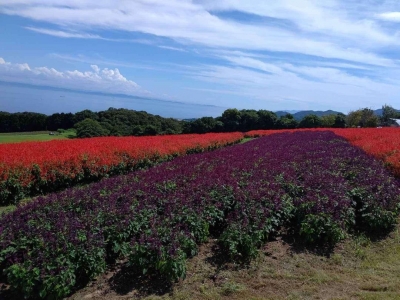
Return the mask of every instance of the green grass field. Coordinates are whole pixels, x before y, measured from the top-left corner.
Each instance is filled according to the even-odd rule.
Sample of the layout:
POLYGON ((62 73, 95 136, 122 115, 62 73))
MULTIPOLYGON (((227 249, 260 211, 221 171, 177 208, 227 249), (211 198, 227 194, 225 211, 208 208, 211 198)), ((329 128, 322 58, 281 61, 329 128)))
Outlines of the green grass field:
POLYGON ((65 139, 72 138, 76 136, 75 132, 72 130, 68 130, 62 133, 54 132, 54 135, 49 135, 49 131, 27 132, 4 133, 0 133, 0 144, 9 143, 15 143, 31 141, 45 141, 65 139))

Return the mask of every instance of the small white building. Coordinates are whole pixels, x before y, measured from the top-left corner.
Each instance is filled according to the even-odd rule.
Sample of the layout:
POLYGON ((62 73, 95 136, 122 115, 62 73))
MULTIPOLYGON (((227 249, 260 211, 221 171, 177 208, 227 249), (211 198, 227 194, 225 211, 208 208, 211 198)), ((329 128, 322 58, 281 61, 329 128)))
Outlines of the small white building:
POLYGON ((400 127, 400 119, 391 119, 392 122, 393 120, 393 125, 391 126, 396 127, 400 127))

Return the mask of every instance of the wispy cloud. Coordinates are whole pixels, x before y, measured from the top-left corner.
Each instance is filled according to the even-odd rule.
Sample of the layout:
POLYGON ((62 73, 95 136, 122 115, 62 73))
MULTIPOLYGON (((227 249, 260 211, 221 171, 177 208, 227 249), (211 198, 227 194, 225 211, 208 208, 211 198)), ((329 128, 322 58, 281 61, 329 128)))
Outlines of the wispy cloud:
POLYGON ((72 31, 74 32, 69 31, 49 29, 36 27, 32 27, 26 26, 25 29, 39 33, 57 37, 61 38, 65 38, 88 39, 95 39, 113 42, 118 42, 135 43, 151 45, 156 45, 157 43, 156 41, 147 39, 118 39, 102 37, 102 36, 79 31, 72 31))
MULTIPOLYGON (((88 56, 76 56, 68 54, 52 54, 57 58, 102 66, 138 68, 179 73, 184 79, 193 80, 188 88, 209 93, 244 96, 247 102, 242 104, 268 107, 271 103, 280 104, 287 110, 296 102, 304 108, 320 107, 352 109, 362 106, 378 107, 384 102, 397 102, 396 97, 400 92, 399 28, 395 22, 400 22, 400 2, 391 0, 325 0, 288 0, 272 1, 250 0, 137 0, 133 1, 83 0, 1 0, 0 13, 27 18, 34 24, 26 29, 60 38, 131 42, 147 44, 169 51, 188 52, 183 55, 168 53, 168 60, 157 59, 157 65, 151 62, 151 54, 137 64, 129 60, 115 56, 114 60, 88 56), (137 36, 141 39, 113 39, 115 31, 122 37, 137 36), (169 61, 171 57, 190 57, 185 61, 169 61), (170 62, 174 67, 162 68, 170 62)), ((50 68, 33 71, 25 64, 12 67, 31 74, 41 71, 40 76, 27 76, 37 78, 49 72, 50 68)), ((229 99, 221 99, 223 106, 230 106, 229 99)), ((67 73, 58 71, 63 79, 67 73)), ((167 87, 160 78, 160 86, 167 87)), ((167 91, 173 95, 173 87, 167 91)), ((54 73, 52 78, 57 78, 58 73, 54 73)))
POLYGON ((387 66, 394 65, 391 60, 376 54, 373 50, 380 47, 400 44, 398 38, 375 22, 373 14, 369 18, 345 9, 344 1, 334 0, 325 1, 305 0, 294 1, 286 0, 271 2, 253 0, 245 1, 223 0, 216 1, 206 0, 201 1, 179 0, 154 0, 120 1, 116 2, 84 0, 78 1, 68 1, 68 7, 63 0, 37 0, 33 1, 21 0, 11 1, 2 1, 0 12, 24 17, 39 21, 52 23, 65 28, 94 28, 138 32, 170 38, 176 41, 201 45, 214 48, 221 48, 289 52, 387 66), (231 19, 220 18, 211 12, 216 11, 231 11, 234 10, 263 17, 287 20, 294 24, 296 31, 284 27, 270 26, 267 21, 259 24, 238 22, 231 19))
POLYGON ((151 70, 156 68, 150 64, 147 65, 143 64, 138 64, 115 60, 111 60, 100 56, 88 56, 80 54, 81 55, 73 55, 56 53, 52 53, 48 56, 70 62, 79 62, 89 64, 93 64, 107 66, 111 66, 131 68, 147 69, 151 70))
POLYGON ((168 46, 160 45, 162 46, 158 46, 159 48, 175 51, 182 52, 186 52, 188 51, 182 48, 180 48, 168 46))
MULTIPOLYGON (((232 94, 236 94, 246 96, 246 105, 252 105, 259 108, 271 106, 276 106, 278 102, 280 107, 286 109, 293 108, 293 99, 298 99, 296 107, 302 109, 312 109, 317 106, 323 109, 334 109, 345 112, 352 109, 362 107, 378 107, 382 105, 382 99, 394 106, 397 102, 397 96, 400 92, 400 82, 398 74, 392 73, 385 74, 385 70, 375 70, 382 80, 376 81, 363 75, 357 76, 346 71, 330 67, 317 66, 313 67, 277 63, 276 65, 253 59, 250 61, 241 57, 231 58, 227 59, 233 65, 229 66, 209 65, 200 67, 192 72, 192 77, 224 87, 232 94)), ((229 103, 221 102, 221 106, 229 103)))
POLYGON ((89 34, 85 33, 79 33, 69 32, 58 30, 54 30, 42 28, 30 27, 26 27, 24 28, 35 32, 53 36, 64 38, 69 38, 90 39, 97 39, 108 40, 98 35, 89 34))
POLYGON ((153 71, 167 72, 172 73, 170 72, 186 74, 188 66, 182 65, 173 64, 171 69, 171 64, 167 62, 160 63, 156 66, 148 61, 144 61, 140 63, 129 62, 118 60, 109 59, 98 55, 90 56, 80 54, 78 55, 74 55, 55 53, 50 53, 49 56, 55 58, 65 61, 70 62, 77 62, 89 64, 93 64, 110 67, 110 66, 117 67, 121 67, 134 69, 155 70, 153 71))
POLYGON ((283 72, 283 71, 279 66, 269 63, 256 59, 248 57, 240 56, 224 56, 223 58, 234 64, 244 67, 251 68, 255 69, 274 74, 279 74, 283 72))

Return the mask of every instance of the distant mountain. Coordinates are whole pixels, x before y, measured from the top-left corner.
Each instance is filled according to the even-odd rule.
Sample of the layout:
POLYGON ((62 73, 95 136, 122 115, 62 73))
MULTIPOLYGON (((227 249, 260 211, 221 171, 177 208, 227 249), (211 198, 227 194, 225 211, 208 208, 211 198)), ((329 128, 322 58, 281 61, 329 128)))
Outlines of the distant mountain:
MULTIPOLYGON (((294 117, 295 119, 299 121, 306 116, 312 114, 316 115, 319 117, 320 117, 333 114, 339 114, 340 112, 335 111, 331 110, 323 111, 317 111, 309 110, 307 111, 298 111, 295 113, 291 113, 294 117)), ((278 111, 274 113, 279 117, 284 115, 288 113, 288 111, 278 111)))
POLYGON ((300 112, 300 110, 285 110, 285 112, 292 114, 294 114, 298 112, 300 112))
POLYGON ((279 117, 286 115, 287 113, 294 114, 288 111, 276 111, 275 114, 279 117))
POLYGON ((323 111, 314 111, 310 110, 312 111, 301 111, 294 114, 293 115, 296 120, 300 120, 304 118, 306 116, 312 114, 319 116, 317 117, 321 117, 323 116, 335 114, 335 115, 340 113, 341 112, 331 110, 323 111))
MULTIPOLYGON (((374 110, 374 113, 378 116, 382 116, 383 112, 383 110, 381 109, 376 109, 378 110, 374 110)), ((400 110, 396 109, 396 111, 400 113, 400 110)))

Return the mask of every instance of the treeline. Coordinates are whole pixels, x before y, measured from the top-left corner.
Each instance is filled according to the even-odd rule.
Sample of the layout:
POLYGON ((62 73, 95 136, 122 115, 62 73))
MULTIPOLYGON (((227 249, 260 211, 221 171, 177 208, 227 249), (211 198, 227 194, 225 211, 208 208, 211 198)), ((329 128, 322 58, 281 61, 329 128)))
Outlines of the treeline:
POLYGON ((29 112, 17 113, 0 112, 0 132, 54 131, 64 129, 76 128, 78 137, 111 136, 132 136, 191 133, 246 131, 261 129, 283 129, 321 127, 344 127, 346 116, 342 114, 319 117, 315 115, 309 115, 298 121, 290 114, 279 117, 272 111, 264 110, 247 110, 227 109, 219 118, 205 117, 190 121, 181 121, 171 118, 164 118, 160 116, 149 114, 143 111, 110 108, 105 111, 95 112, 88 110, 75 113, 56 113, 48 116, 43 114, 29 112))
POLYGON ((27 112, 20 113, 16 113, 0 112, 0 132, 4 133, 11 132, 19 132, 40 131, 47 130, 46 125, 48 116, 43 114, 27 112))
POLYGON ((191 122, 187 122, 183 124, 183 133, 190 133, 222 132, 239 131, 246 131, 264 129, 292 129, 299 128, 334 127, 338 128, 346 126, 346 115, 342 114, 336 114, 319 117, 313 114, 305 116, 301 121, 297 121, 292 114, 288 114, 278 117, 274 112, 266 110, 247 110, 227 109, 221 116, 216 118, 208 117, 203 117, 191 122))
POLYGON ((400 112, 392 107, 385 104, 382 108, 382 115, 378 117, 372 109, 365 108, 350 112, 346 115, 342 113, 335 113, 327 115, 319 116, 315 114, 308 114, 298 121, 293 115, 288 113, 279 117, 274 112, 265 110, 246 110, 228 109, 219 117, 215 118, 209 117, 205 117, 189 122, 183 123, 183 133, 227 132, 232 131, 245 131, 264 129, 284 129, 307 128, 340 128, 351 127, 349 128, 364 127, 393 126, 395 123, 392 119, 400 119, 400 112))
MULTIPOLYGON (((118 136, 143 135, 170 134, 177 134, 182 132, 182 122, 172 118, 164 118, 160 116, 149 114, 143 111, 136 111, 125 109, 120 109, 110 108, 105 111, 95 112, 88 110, 75 113, 56 113, 48 116, 43 114, 29 112, 15 113, 0 112, 0 132, 17 132, 40 131, 55 131, 61 129, 82 128, 82 121, 84 126, 87 122, 98 129, 100 133, 85 131, 91 136, 107 135, 118 136)), ((85 132, 81 132, 84 137, 85 132)))
POLYGON ((391 126, 395 124, 394 119, 400 119, 400 111, 399 111, 388 105, 384 105, 382 108, 382 116, 377 116, 374 111, 368 108, 361 109, 354 111, 349 112, 346 118, 346 123, 347 127, 368 127, 387 126, 391 126))
POLYGON ((394 124, 393 119, 400 118, 400 112, 387 105, 383 105, 381 116, 377 116, 373 110, 366 108, 352 111, 347 115, 338 113, 321 116, 314 114, 307 115, 300 120, 296 120, 292 114, 288 113, 279 117, 274 112, 266 110, 248 110, 228 109, 224 111, 222 115, 216 118, 210 117, 204 117, 191 121, 182 121, 171 118, 164 118, 160 116, 149 114, 143 111, 110 108, 106 111, 96 112, 86 110, 75 113, 56 113, 49 116, 43 114, 27 112, 17 113, 0 112, 0 132, 50 131, 74 128, 77 132, 77 137, 114 136, 133 136, 191 133, 225 132, 240 131, 244 132, 252 130, 310 128, 333 128, 390 126, 394 124))

